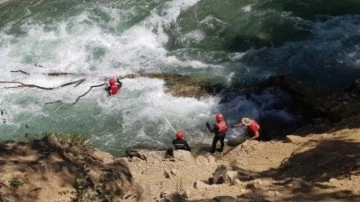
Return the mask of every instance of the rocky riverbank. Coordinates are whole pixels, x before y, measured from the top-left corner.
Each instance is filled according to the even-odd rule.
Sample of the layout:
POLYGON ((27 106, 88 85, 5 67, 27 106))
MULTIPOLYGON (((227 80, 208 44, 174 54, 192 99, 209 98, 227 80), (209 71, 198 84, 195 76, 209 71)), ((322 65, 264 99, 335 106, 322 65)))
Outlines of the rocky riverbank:
POLYGON ((304 137, 289 135, 284 141, 274 141, 262 142, 249 140, 233 149, 229 148, 223 154, 193 156, 185 151, 176 151, 174 159, 165 159, 160 153, 148 152, 142 153, 147 157, 147 161, 136 159, 131 160, 128 164, 131 171, 134 175, 134 179, 140 182, 144 188, 149 190, 148 195, 148 201, 207 201, 211 202, 222 201, 354 201, 360 200, 360 128, 336 130, 332 132, 319 134, 312 133, 304 137))
MULTIPOLYGON (((40 140, 34 140, 27 142, 2 142, 0 146, 0 197, 1 201, 35 201, 39 202, 62 201, 193 201, 299 201, 360 201, 360 127, 352 128, 354 124, 360 126, 360 116, 352 117, 352 121, 344 120, 332 126, 328 125, 328 131, 324 133, 309 132, 301 136, 294 134, 281 141, 277 140, 264 142, 248 140, 237 147, 227 147, 223 153, 200 155, 196 156, 186 151, 175 151, 173 158, 165 157, 165 151, 138 151, 143 158, 131 157, 116 158, 109 154, 67 141, 60 141, 53 135, 47 136, 40 140)), ((318 125, 309 125, 306 130, 317 129, 318 125)))

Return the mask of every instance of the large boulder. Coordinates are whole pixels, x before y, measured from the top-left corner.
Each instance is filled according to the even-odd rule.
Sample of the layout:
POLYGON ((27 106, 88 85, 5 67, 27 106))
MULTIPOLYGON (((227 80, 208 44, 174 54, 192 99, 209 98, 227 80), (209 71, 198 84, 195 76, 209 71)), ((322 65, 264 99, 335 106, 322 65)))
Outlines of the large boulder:
POLYGON ((192 155, 189 151, 181 150, 175 150, 174 153, 174 157, 175 161, 181 161, 190 162, 195 161, 194 157, 192 155))

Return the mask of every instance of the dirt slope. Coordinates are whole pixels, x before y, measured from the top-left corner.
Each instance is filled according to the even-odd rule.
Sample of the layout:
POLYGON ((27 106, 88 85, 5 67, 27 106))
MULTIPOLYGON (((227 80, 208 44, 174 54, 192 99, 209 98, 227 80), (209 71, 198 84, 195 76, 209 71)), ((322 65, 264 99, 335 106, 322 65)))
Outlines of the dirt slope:
POLYGON ((92 149, 74 146, 66 143, 60 144, 55 136, 48 136, 40 140, 35 140, 27 143, 11 142, 0 142, 0 201, 7 202, 53 202, 88 201, 136 201, 141 198, 142 189, 133 182, 133 178, 124 161, 115 158, 107 153, 92 149))

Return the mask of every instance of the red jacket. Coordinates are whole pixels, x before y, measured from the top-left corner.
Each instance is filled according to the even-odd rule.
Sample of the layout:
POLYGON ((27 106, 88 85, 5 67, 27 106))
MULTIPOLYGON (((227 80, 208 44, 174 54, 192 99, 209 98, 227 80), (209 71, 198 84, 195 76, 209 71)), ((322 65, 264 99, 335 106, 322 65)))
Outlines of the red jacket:
POLYGON ((260 127, 258 123, 254 120, 253 120, 251 124, 251 125, 248 126, 248 131, 253 134, 254 134, 259 131, 260 127))
POLYGON ((114 95, 118 93, 119 89, 119 86, 117 85, 112 85, 110 88, 110 92, 109 90, 110 94, 110 95, 114 95))

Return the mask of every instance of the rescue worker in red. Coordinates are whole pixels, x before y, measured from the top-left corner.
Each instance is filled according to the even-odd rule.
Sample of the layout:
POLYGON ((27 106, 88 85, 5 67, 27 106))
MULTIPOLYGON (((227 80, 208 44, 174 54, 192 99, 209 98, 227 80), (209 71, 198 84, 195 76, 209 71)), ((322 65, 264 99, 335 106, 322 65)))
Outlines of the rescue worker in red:
POLYGON ((253 136, 250 138, 254 140, 259 138, 260 136, 260 132, 259 134, 260 127, 258 123, 254 120, 244 117, 246 118, 242 118, 242 121, 240 123, 235 125, 235 127, 239 127, 246 126, 249 134, 253 136))
POLYGON ((108 87, 106 87, 106 89, 111 97, 111 95, 116 95, 119 91, 122 86, 122 82, 119 79, 119 78, 116 79, 113 77, 109 79, 108 83, 108 87))
POLYGON ((186 140, 182 139, 184 138, 184 133, 180 131, 176 133, 176 140, 175 138, 172 142, 173 146, 174 144, 175 150, 184 150, 191 151, 191 149, 188 144, 186 140))
POLYGON ((214 153, 216 150, 216 145, 219 140, 221 145, 219 151, 220 152, 222 152, 224 147, 224 140, 228 127, 228 125, 225 120, 223 115, 220 113, 218 113, 215 115, 216 123, 214 123, 212 130, 209 123, 210 122, 206 122, 206 125, 208 129, 210 132, 215 134, 213 139, 211 151, 209 152, 214 153))

